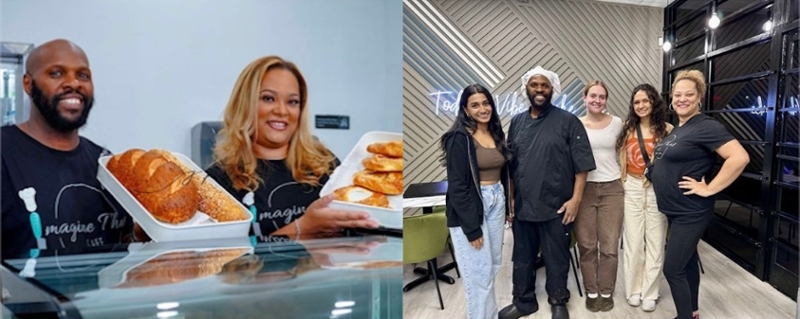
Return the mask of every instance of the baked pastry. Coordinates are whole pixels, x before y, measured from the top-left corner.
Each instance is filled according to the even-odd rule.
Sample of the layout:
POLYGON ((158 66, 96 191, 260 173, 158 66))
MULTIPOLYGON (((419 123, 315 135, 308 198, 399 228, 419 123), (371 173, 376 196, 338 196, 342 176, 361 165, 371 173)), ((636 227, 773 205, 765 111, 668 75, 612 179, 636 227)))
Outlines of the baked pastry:
POLYGON ((394 157, 399 158, 403 156, 403 145, 401 141, 390 141, 388 142, 379 142, 371 144, 367 146, 367 151, 371 153, 385 155, 390 157, 394 157))
POLYGON ((353 175, 353 181, 354 185, 363 187, 375 192, 377 192, 388 195, 397 195, 402 194, 403 180, 402 172, 382 172, 360 171, 353 175))
POLYGON ((151 151, 161 155, 182 168, 184 172, 192 175, 191 180, 196 186, 199 192, 199 210, 216 220, 221 222, 242 220, 251 218, 248 212, 242 210, 241 205, 204 177, 192 171, 189 167, 185 165, 169 151, 160 149, 153 149, 151 151))
POLYGON ((388 198, 384 194, 375 192, 356 186, 347 186, 337 189, 333 192, 335 200, 343 201, 373 206, 388 208, 389 204, 388 198), (362 199, 358 200, 359 197, 365 197, 362 199), (358 196, 359 191, 362 196, 358 196))
POLYGON ((192 218, 199 208, 199 196, 197 188, 188 175, 178 166, 155 152, 144 152, 143 150, 133 149, 122 154, 116 162, 109 161, 108 169, 120 182, 142 205, 155 218, 161 221, 173 224, 178 224, 192 218))
POLYGON ((363 159, 362 163, 365 168, 372 171, 381 172, 399 172, 403 170, 403 158, 394 158, 379 154, 376 154, 364 160, 363 159))

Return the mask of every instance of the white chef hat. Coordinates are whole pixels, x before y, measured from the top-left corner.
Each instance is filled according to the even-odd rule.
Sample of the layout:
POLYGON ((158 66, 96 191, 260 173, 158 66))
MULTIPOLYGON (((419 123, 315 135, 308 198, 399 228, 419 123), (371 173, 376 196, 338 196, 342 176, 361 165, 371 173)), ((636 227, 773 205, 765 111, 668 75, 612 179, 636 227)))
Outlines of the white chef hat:
POLYGON ((540 66, 537 66, 532 69, 526 72, 521 78, 521 95, 527 99, 528 95, 526 87, 530 78, 536 75, 542 75, 548 79, 552 87, 552 100, 555 100, 561 92, 561 86, 560 81, 558 75, 554 72, 547 70, 540 66))

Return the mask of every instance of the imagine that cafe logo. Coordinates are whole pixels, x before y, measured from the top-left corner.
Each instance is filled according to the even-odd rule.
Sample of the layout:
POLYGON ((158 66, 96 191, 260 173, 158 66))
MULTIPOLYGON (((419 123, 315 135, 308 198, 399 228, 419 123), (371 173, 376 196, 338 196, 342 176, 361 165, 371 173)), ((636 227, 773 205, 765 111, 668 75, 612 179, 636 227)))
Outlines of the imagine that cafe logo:
MULTIPOLYGON (((512 116, 527 111, 529 106, 524 102, 524 98, 520 96, 519 92, 514 92, 494 96, 498 114, 502 118, 504 113, 512 116)), ((435 114, 438 115, 441 113, 449 113, 456 117, 461 95, 463 90, 457 92, 455 102, 448 99, 449 95, 456 92, 452 91, 439 91, 429 94, 435 102, 434 107, 435 114)), ((557 106, 574 114, 577 114, 577 109, 571 105, 566 105, 567 95, 563 94, 553 101, 553 105, 557 106)))

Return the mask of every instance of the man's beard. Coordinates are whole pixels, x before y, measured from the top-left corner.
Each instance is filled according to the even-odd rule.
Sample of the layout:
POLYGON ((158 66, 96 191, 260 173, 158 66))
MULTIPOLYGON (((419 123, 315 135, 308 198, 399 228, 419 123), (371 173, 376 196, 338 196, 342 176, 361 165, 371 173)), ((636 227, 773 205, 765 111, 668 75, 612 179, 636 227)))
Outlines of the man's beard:
POLYGON ((551 93, 546 95, 545 97, 545 101, 541 104, 535 102, 535 98, 536 94, 532 95, 528 91, 528 95, 529 103, 530 101, 532 107, 538 110, 544 110, 547 106, 551 104, 552 98, 552 91, 551 93))
POLYGON ((86 124, 88 116, 93 104, 93 97, 88 96, 84 93, 72 90, 61 93, 51 97, 45 96, 41 88, 37 86, 36 82, 32 80, 31 98, 33 103, 49 125, 57 131, 65 133, 70 132, 79 128, 86 124), (62 116, 57 107, 61 97, 73 93, 78 94, 82 96, 84 107, 77 119, 71 120, 62 116))

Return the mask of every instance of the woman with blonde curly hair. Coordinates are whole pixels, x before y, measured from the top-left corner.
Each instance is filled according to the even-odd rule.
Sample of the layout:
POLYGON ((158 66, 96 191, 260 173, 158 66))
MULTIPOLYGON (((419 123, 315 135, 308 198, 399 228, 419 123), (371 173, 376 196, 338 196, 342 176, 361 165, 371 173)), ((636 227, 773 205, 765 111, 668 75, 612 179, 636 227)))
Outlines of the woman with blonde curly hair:
POLYGON ((697 246, 703 233, 713 218, 715 195, 733 183, 749 162, 749 154, 723 125, 713 118, 701 113, 701 104, 706 92, 706 81, 701 72, 696 70, 685 70, 677 73, 671 89, 671 104, 679 120, 678 125, 656 145, 651 175, 659 211, 666 215, 670 227, 664 260, 663 272, 669 284, 679 319, 699 319, 698 305, 699 277, 697 246), (723 159, 723 164, 715 176, 710 175, 717 161, 717 155, 723 159))
POLYGON ((325 146, 312 135, 308 124, 307 87, 304 77, 296 65, 277 56, 266 56, 251 62, 241 73, 237 80, 224 113, 223 127, 214 150, 216 162, 206 172, 236 198, 244 203, 253 213, 253 233, 257 236, 282 235, 298 235, 302 233, 334 232, 344 228, 374 228, 378 226, 367 213, 335 210, 327 207, 331 200, 330 196, 320 198, 319 193, 339 161, 325 146))

